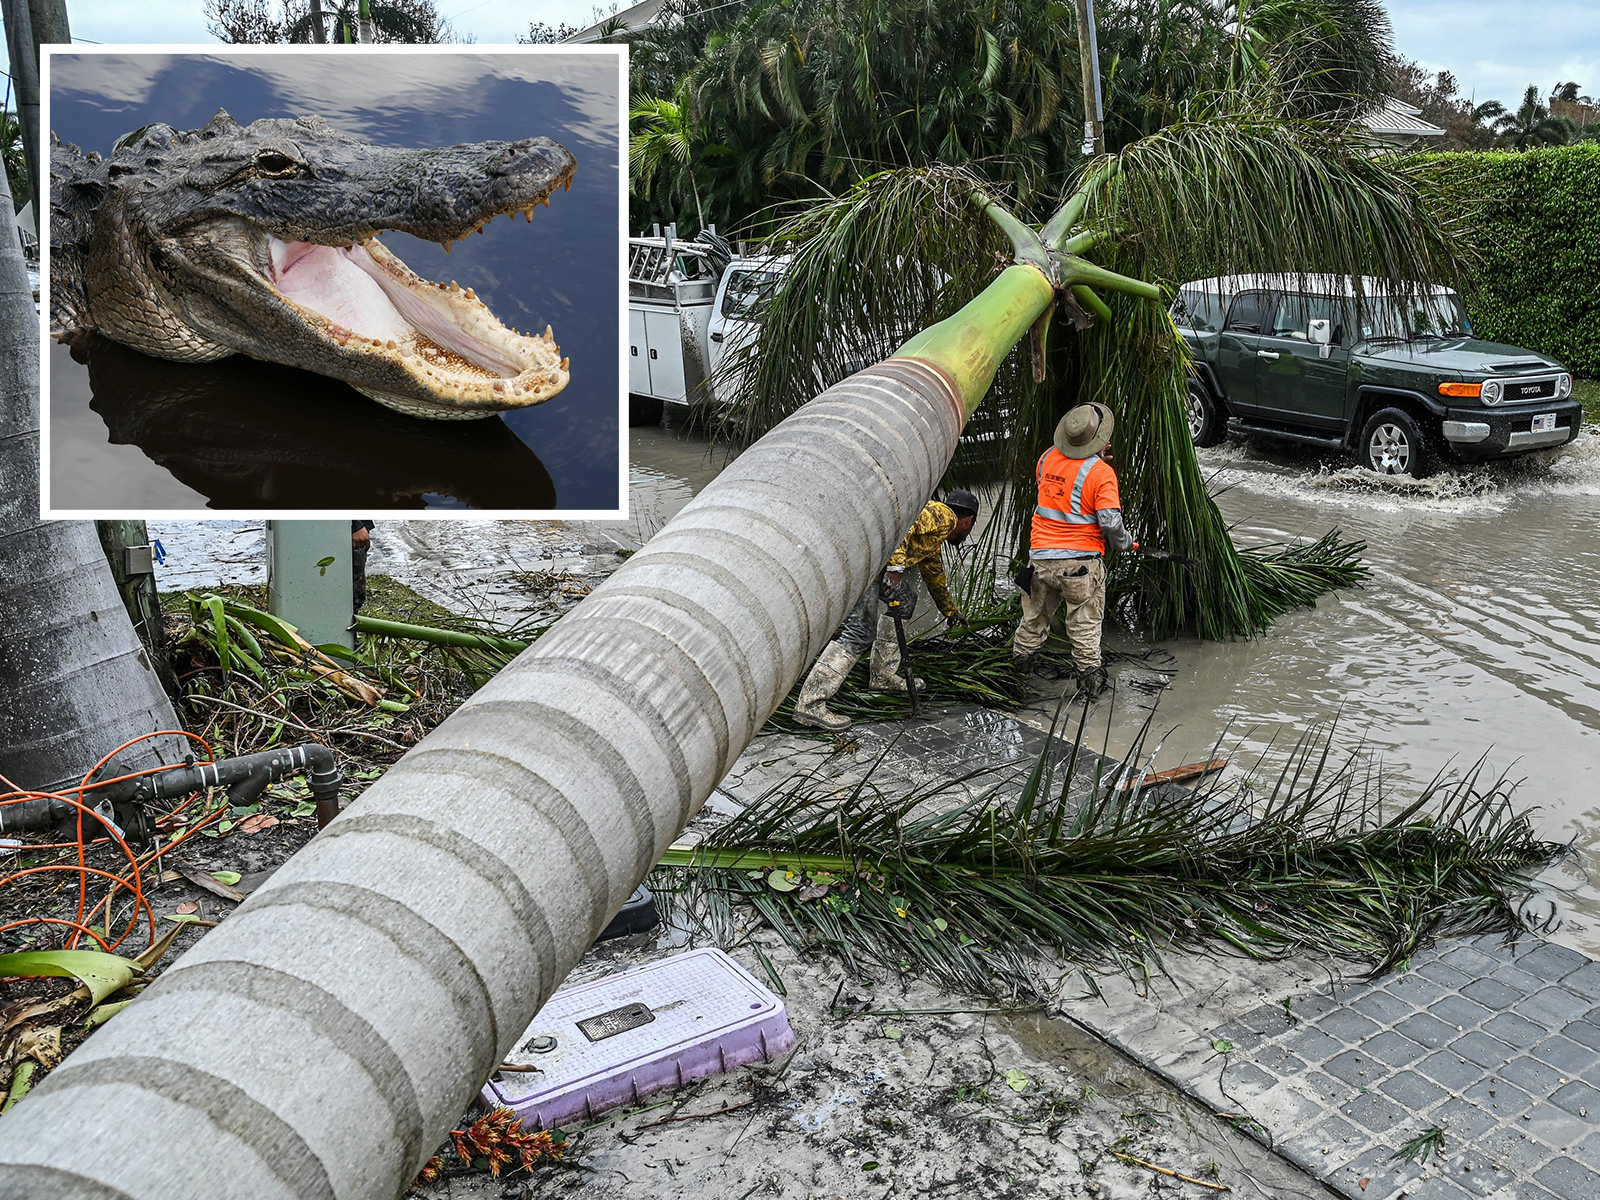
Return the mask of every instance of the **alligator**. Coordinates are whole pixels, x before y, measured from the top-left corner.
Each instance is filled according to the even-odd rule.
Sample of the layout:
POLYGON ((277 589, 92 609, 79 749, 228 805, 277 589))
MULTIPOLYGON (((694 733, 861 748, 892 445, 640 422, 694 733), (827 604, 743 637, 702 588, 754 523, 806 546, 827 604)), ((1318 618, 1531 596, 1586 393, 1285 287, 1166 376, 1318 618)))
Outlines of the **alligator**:
POLYGON ((576 162, 564 146, 545 137, 416 150, 382 148, 333 128, 320 116, 262 119, 243 127, 222 109, 203 128, 182 133, 165 124, 150 124, 120 138, 108 159, 52 137, 50 263, 52 333, 70 345, 96 332, 151 356, 200 363, 239 353, 341 379, 386 407, 428 419, 469 419, 541 403, 564 389, 570 370, 548 326, 543 335, 524 335, 502 324, 469 287, 424 280, 379 242, 378 234, 395 229, 449 247, 501 215, 531 217, 557 187, 569 188, 576 162))

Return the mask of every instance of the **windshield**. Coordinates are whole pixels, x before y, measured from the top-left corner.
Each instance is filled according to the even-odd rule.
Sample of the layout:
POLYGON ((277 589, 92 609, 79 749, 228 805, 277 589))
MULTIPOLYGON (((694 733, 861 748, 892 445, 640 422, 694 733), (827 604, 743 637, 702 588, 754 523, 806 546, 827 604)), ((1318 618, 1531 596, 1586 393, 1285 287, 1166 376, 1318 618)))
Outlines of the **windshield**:
POLYGON ((779 279, 779 271, 740 270, 730 273, 720 314, 726 318, 739 319, 751 317, 758 306, 771 296, 779 279))
POLYGON ((1370 299, 1362 321, 1362 339, 1367 340, 1410 340, 1422 338, 1468 336, 1470 328, 1458 297, 1449 292, 1425 297, 1395 297, 1375 296, 1370 299))

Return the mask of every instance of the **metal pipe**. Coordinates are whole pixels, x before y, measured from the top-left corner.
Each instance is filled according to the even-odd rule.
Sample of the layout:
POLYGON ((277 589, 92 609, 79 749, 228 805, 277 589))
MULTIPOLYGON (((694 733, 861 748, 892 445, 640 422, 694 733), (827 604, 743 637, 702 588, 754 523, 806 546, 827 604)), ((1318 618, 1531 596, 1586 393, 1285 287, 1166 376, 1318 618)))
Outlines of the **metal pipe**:
MULTIPOLYGON (((83 802, 95 808, 107 804, 120 810, 161 800, 178 799, 207 788, 225 787, 236 804, 253 803, 271 783, 289 774, 306 773, 320 828, 338 815, 338 794, 344 780, 332 750, 315 742, 212 762, 192 763, 136 778, 84 785, 82 793, 83 802)), ((42 831, 76 821, 78 808, 59 800, 44 799, 0 807, 0 832, 42 831)), ((128 772, 120 763, 109 764, 99 773, 110 780, 128 772)), ((132 829, 137 823, 128 818, 117 823, 132 829)))
POLYGON ((963 423, 963 395, 948 373, 917 358, 896 358, 844 380, 789 418, 734 462, 636 555, 444 722, 0 1122, 0 1194, 179 1200, 229 1196, 391 1200, 404 1189, 548 997, 702 804, 881 568, 943 474, 963 423))
POLYGON ((1103 115, 1096 26, 1092 0, 1075 0, 1079 29, 1080 60, 1084 98, 1084 137, 1082 151, 1085 156, 1097 156, 1104 152, 1103 115))

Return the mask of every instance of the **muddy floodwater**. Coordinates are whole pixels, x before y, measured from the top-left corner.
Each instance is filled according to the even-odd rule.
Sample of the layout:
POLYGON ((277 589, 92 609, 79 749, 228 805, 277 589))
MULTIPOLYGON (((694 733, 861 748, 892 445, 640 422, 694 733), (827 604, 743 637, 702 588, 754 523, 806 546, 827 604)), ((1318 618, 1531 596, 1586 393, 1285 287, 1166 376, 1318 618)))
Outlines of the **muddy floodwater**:
MULTIPOLYGON (((1366 543, 1372 577, 1363 589, 1325 598, 1315 609, 1291 614, 1254 641, 1220 644, 1181 640, 1167 643, 1179 669, 1160 701, 1156 737, 1165 736, 1162 766, 1204 758, 1221 728, 1231 721, 1232 758, 1243 768, 1266 756, 1257 773, 1269 786, 1290 745, 1313 725, 1338 720, 1341 743, 1363 741, 1380 755, 1396 795, 1411 796, 1441 771, 1470 769, 1481 756, 1492 774, 1519 780, 1518 800, 1539 809, 1535 824, 1547 838, 1574 841, 1576 852, 1546 872, 1543 908, 1554 902, 1560 923, 1553 936, 1593 955, 1600 951, 1600 637, 1600 437, 1589 431, 1564 453, 1448 473, 1422 483, 1387 481, 1264 443, 1231 442, 1200 454, 1238 541, 1249 544, 1316 536, 1333 526, 1366 543)), ((1110 717, 1113 745, 1127 742, 1150 700, 1125 687, 1123 710, 1110 717)))
MULTIPOLYGON (((1490 772, 1521 781, 1517 794, 1544 836, 1574 843, 1575 852, 1549 869, 1534 905, 1558 918, 1555 939, 1600 956, 1600 435, 1590 431, 1565 450, 1508 464, 1446 472, 1424 484, 1385 481, 1272 444, 1234 442, 1200 453, 1224 513, 1245 545, 1315 537, 1333 527, 1368 544, 1369 584, 1283 618, 1262 638, 1230 643, 1166 642, 1176 674, 1161 696, 1154 728, 1162 767, 1207 758, 1224 727, 1234 770, 1252 770, 1267 784, 1303 731, 1337 720, 1339 744, 1371 747, 1396 798, 1411 797, 1441 771, 1465 771, 1485 757, 1490 772)), ((530 611, 524 595, 503 582, 508 572, 536 568, 595 573, 616 561, 615 549, 641 545, 717 473, 723 455, 665 429, 631 430, 630 520, 622 523, 394 523, 378 527, 371 570, 386 571, 442 601, 507 620, 530 611)), ((203 548, 176 522, 168 527, 181 550, 162 587, 199 583, 220 573, 261 579, 260 527, 211 525, 203 548)), ((1123 663, 1115 703, 1101 702, 1095 713, 1096 734, 1116 753, 1132 740, 1154 701, 1134 684, 1154 677, 1139 663, 1123 663)), ((1111 629, 1108 645, 1137 653, 1147 647, 1111 629)), ((1047 725, 1055 705, 1045 701, 1025 716, 1047 725)))

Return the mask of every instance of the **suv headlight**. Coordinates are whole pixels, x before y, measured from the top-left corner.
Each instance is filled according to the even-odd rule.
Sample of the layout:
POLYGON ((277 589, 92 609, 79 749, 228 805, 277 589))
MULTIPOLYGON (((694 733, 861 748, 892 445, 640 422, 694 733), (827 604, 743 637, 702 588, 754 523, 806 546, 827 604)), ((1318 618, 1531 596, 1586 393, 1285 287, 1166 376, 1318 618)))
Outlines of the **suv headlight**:
POLYGON ((1561 399, 1567 398, 1572 392, 1572 376, 1564 372, 1556 377, 1555 392, 1556 398, 1561 399))
POLYGON ((1480 395, 1482 402, 1489 405, 1498 404, 1503 397, 1503 383, 1498 380, 1489 380, 1483 383, 1480 395))

